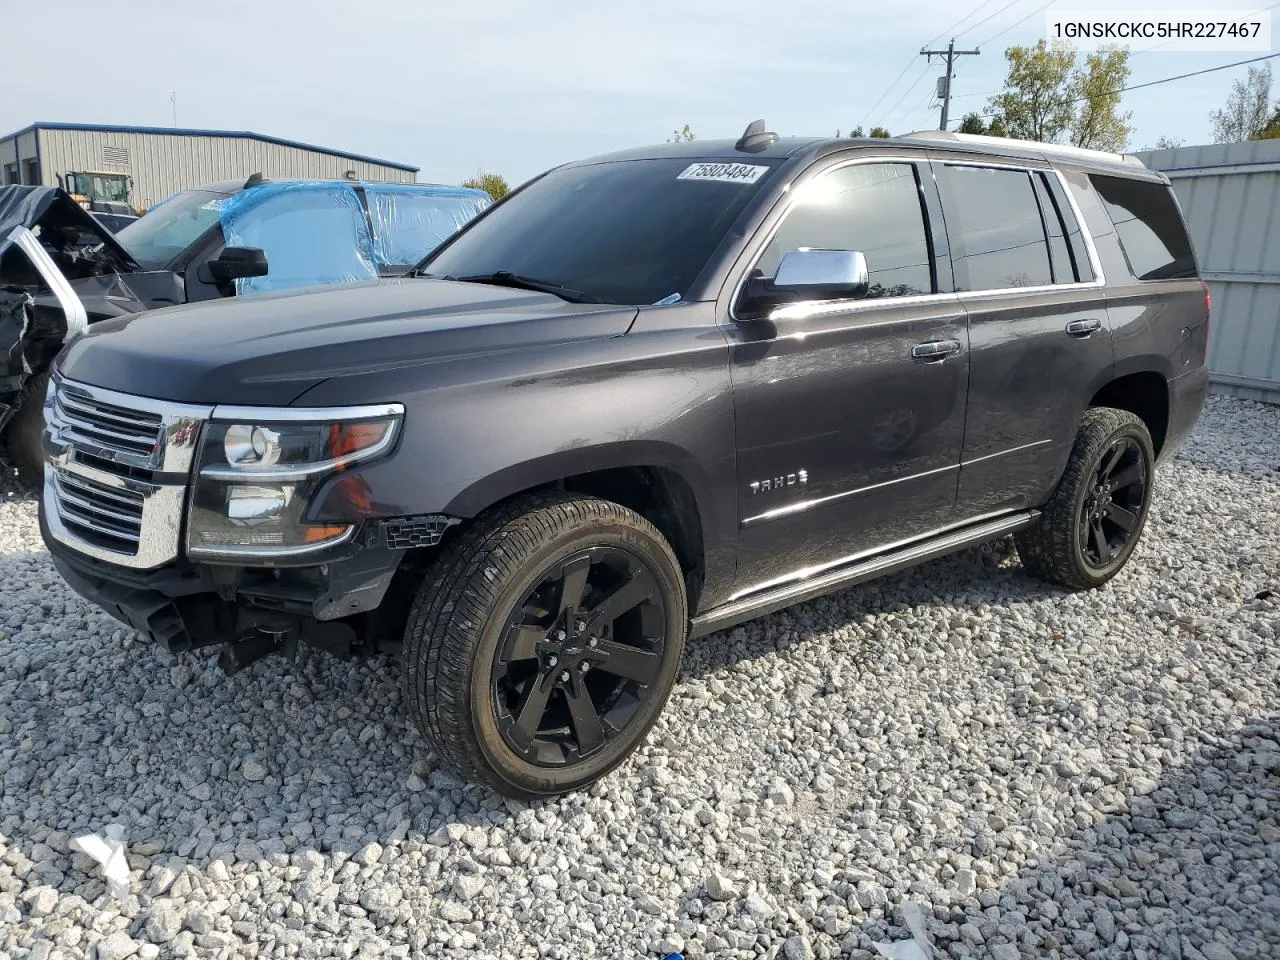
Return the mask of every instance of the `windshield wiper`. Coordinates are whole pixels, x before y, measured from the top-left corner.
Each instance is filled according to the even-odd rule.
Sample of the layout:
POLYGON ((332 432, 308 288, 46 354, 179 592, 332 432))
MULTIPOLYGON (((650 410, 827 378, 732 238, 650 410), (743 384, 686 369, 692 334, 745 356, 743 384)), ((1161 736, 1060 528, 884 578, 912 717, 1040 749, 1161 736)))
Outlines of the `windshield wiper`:
POLYGON ((590 294, 551 282, 523 276, 507 271, 499 271, 493 273, 458 277, 446 276, 441 279, 494 285, 550 293, 572 303, 603 303, 600 299, 590 294))

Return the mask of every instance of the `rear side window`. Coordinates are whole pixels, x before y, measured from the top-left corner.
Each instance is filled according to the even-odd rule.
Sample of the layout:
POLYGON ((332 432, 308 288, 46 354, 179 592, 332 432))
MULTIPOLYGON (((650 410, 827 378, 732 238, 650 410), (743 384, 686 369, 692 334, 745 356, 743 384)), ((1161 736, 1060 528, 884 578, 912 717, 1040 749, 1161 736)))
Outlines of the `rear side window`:
POLYGON ((761 276, 773 278, 785 253, 805 248, 861 251, 866 259, 870 284, 866 299, 933 293, 933 276, 921 196, 914 168, 910 163, 861 163, 844 166, 818 176, 800 188, 793 204, 756 264, 761 276))
POLYGON ((1045 227, 1030 174, 1025 170, 948 165, 942 167, 941 196, 956 275, 957 289, 973 291, 1048 285, 1054 282, 1045 227))
POLYGON ((1163 183, 1091 174, 1090 180, 1100 196, 1113 223, 1133 276, 1140 280, 1158 280, 1196 277, 1196 269, 1189 238, 1170 189, 1163 183))

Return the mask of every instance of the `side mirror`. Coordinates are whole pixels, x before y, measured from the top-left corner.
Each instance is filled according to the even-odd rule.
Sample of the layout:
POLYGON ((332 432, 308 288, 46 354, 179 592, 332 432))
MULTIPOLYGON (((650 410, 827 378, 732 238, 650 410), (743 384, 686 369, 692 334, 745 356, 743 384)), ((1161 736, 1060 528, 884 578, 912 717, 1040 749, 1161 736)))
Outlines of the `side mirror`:
POLYGON ((775 308, 784 304, 808 300, 854 299, 865 296, 869 288, 869 276, 865 257, 860 251, 800 249, 788 252, 783 257, 773 278, 756 277, 749 280, 744 291, 741 316, 748 318, 764 317, 775 308))
POLYGON ((235 247, 225 247, 218 257, 207 262, 208 272, 216 282, 228 282, 243 278, 266 276, 268 272, 268 264, 265 251, 259 248, 235 247))
POLYGON ((865 296, 869 287, 869 276, 865 257, 860 251, 800 249, 785 254, 772 281, 773 288, 779 292, 798 294, 801 299, 828 299, 865 296))

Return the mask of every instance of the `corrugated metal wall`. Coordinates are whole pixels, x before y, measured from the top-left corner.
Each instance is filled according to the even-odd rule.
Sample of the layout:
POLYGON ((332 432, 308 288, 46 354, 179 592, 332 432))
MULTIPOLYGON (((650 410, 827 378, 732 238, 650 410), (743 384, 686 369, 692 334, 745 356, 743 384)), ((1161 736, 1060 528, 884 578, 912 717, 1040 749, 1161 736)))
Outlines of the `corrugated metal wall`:
POLYGON ((245 178, 257 171, 273 179, 300 178, 342 178, 350 169, 361 180, 413 182, 416 174, 402 169, 248 138, 79 130, 40 129, 38 134, 43 183, 57 186, 57 175, 76 170, 117 170, 132 175, 134 204, 146 207, 184 189, 220 180, 245 178))
POLYGON ((1213 303, 1209 364, 1213 383, 1217 391, 1280 404, 1280 139, 1242 143, 1183 147, 1137 154, 1147 166, 1168 174, 1188 222, 1203 277, 1209 282, 1213 303))

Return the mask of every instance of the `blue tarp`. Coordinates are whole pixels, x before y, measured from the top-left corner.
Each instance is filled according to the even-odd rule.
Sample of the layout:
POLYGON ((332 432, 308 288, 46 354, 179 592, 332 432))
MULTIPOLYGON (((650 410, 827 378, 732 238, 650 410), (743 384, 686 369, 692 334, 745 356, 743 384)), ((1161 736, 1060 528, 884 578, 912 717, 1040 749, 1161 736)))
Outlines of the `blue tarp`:
POLYGON ((430 185, 317 181, 292 181, 251 187, 219 202, 219 213, 226 246, 259 247, 267 253, 268 276, 237 280, 237 294, 373 279, 382 271, 413 265, 491 203, 483 191, 430 185), (368 219, 357 191, 364 191, 368 205, 368 219))
POLYGON ((303 181, 261 185, 240 192, 220 203, 219 211, 226 246, 262 248, 266 253, 269 273, 265 276, 237 280, 237 294, 286 289, 318 284, 351 282, 377 278, 371 233, 353 184, 338 182, 311 182, 303 181))
POLYGON ((431 187, 390 183, 370 183, 363 185, 374 230, 374 261, 380 268, 397 267, 407 268, 419 262, 433 249, 491 204, 488 193, 465 188, 431 187))

